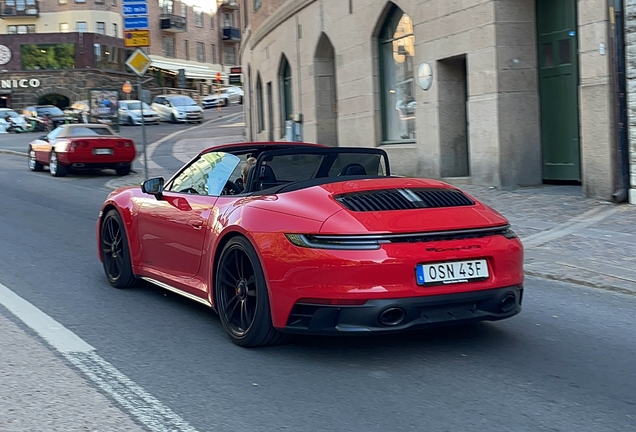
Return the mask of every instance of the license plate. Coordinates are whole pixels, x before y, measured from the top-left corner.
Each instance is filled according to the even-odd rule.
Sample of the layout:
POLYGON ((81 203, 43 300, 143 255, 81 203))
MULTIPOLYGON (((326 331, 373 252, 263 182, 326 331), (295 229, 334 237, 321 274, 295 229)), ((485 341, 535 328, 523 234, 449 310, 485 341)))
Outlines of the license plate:
POLYGON ((436 263, 434 264, 421 264, 416 266, 416 277, 418 285, 441 284, 448 284, 463 283, 478 279, 485 279, 490 277, 486 259, 475 260, 436 263))
POLYGON ((98 148, 99 149, 94 149, 93 152, 96 155, 112 155, 113 153, 113 149, 105 148, 100 149, 98 148))

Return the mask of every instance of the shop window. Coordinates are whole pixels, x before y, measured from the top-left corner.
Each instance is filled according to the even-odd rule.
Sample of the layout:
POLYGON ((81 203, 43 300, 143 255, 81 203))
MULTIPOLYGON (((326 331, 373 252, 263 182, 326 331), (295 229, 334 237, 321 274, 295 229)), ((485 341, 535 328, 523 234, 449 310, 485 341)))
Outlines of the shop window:
POLYGON ((175 58, 175 38, 169 37, 163 37, 162 44, 163 42, 163 56, 166 57, 175 58))
POLYGON ((22 69, 29 70, 74 69, 75 65, 75 44, 71 43, 64 43, 60 44, 25 44, 21 45, 21 49, 22 69))
POLYGON ((204 43, 200 42, 196 42, 197 61, 200 62, 205 62, 205 47, 204 43))
POLYGON ((412 141, 416 139, 415 124, 415 116, 410 114, 410 109, 415 101, 415 74, 414 67, 415 45, 412 20, 398 6, 393 6, 382 28, 379 39, 380 59, 380 83, 382 110, 383 141, 387 142, 412 141))
POLYGON ((285 120, 293 120, 293 112, 292 83, 291 68, 287 58, 283 55, 280 65, 279 70, 280 104, 280 118, 281 136, 285 136, 285 120))
POLYGON ((69 23, 60 23, 59 27, 60 29, 60 33, 66 33, 70 32, 70 27, 69 23))
POLYGON ((260 133, 265 129, 264 118, 263 96, 262 85, 260 74, 257 76, 256 89, 257 116, 258 124, 258 132, 260 133))
POLYGON ((96 22, 96 33, 103 35, 105 35, 105 23, 103 22, 96 22))

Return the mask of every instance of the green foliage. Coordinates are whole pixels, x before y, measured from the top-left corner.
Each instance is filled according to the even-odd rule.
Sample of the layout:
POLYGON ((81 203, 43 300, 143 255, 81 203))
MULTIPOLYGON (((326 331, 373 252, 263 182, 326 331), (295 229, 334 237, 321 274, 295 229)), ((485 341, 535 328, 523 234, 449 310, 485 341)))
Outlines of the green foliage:
POLYGON ((21 50, 22 66, 24 70, 71 69, 75 68, 75 44, 71 43, 65 43, 61 44, 25 44, 21 46, 21 50))

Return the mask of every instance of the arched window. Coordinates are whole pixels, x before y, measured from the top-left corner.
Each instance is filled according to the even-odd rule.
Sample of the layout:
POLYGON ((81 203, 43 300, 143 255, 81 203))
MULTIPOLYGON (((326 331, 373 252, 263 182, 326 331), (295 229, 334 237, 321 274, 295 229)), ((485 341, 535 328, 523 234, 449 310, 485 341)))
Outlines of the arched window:
POLYGON ((383 141, 387 142, 402 141, 412 141, 416 138, 415 133, 415 113, 416 109, 415 94, 415 73, 414 66, 415 44, 412 20, 398 7, 393 5, 390 10, 379 34, 381 95, 383 128, 383 141))
POLYGON ((258 74, 256 84, 256 96, 257 110, 258 128, 258 132, 262 132, 265 128, 264 119, 263 96, 262 85, 260 74, 258 74))
POLYGON ((285 120, 293 120, 292 85, 291 68, 287 58, 283 55, 280 65, 279 70, 280 101, 281 119, 281 136, 285 136, 285 120))

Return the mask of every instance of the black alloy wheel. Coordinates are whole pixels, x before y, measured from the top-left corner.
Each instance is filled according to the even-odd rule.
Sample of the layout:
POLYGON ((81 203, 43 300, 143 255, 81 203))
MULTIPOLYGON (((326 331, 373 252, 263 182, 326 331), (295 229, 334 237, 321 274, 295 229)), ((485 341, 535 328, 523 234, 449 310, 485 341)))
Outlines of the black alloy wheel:
POLYGON ((100 244, 101 248, 103 265, 105 273, 110 284, 117 288, 125 288, 135 285, 136 279, 133 273, 130 258, 130 254, 124 226, 117 210, 112 209, 104 217, 101 228, 100 244))
POLYGON ((232 341, 239 346, 250 347, 269 345, 281 342, 287 337, 275 329, 272 324, 270 305, 264 274, 257 254, 250 242, 245 237, 235 237, 229 241, 222 251, 218 264, 215 280, 215 304, 223 326, 232 341))

